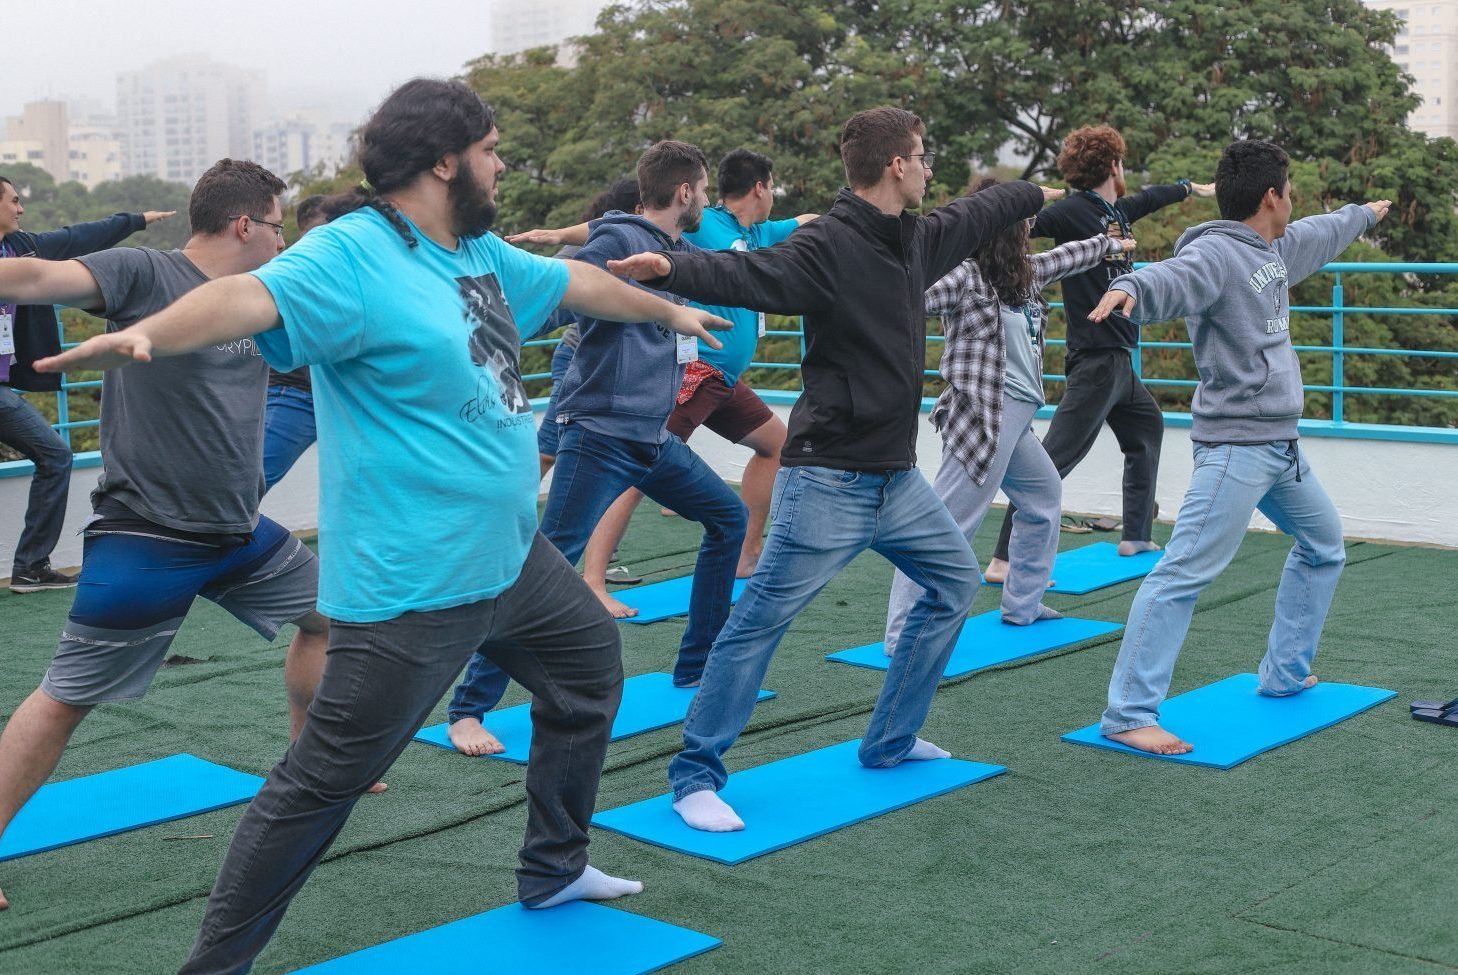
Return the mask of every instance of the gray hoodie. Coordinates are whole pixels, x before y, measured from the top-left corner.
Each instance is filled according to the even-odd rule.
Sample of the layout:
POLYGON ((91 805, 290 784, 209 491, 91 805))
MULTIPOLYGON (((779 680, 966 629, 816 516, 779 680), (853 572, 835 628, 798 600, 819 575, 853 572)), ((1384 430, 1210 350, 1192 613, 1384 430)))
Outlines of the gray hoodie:
POLYGON ((1304 404, 1300 365, 1289 334, 1289 288, 1337 257, 1352 241, 1375 224, 1375 214, 1364 205, 1350 204, 1335 212, 1290 222, 1283 236, 1269 244, 1244 222, 1214 220, 1188 229, 1178 240, 1173 257, 1117 278, 1108 286, 1133 295, 1137 302, 1131 320, 1142 325, 1184 316, 1193 345, 1199 381, 1192 403, 1192 439, 1198 442, 1244 444, 1294 440, 1304 404))

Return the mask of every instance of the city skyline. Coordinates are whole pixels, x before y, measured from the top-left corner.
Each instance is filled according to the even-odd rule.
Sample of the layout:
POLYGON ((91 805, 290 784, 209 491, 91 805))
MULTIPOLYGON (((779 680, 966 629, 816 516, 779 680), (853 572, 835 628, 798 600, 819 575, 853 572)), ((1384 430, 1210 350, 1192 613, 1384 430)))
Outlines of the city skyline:
POLYGON ((339 121, 359 121, 395 86, 417 75, 451 76, 462 73, 467 62, 486 53, 492 44, 488 5, 464 5, 435 0, 418 0, 409 7, 411 30, 399 29, 400 7, 367 0, 257 0, 248 6, 201 5, 181 0, 152 0, 142 17, 135 9, 96 0, 53 0, 45 4, 21 5, 5 13, 7 33, 15 40, 6 56, 7 84, 0 92, 0 117, 20 115, 26 103, 44 100, 97 103, 105 111, 115 113, 117 76, 178 55, 203 54, 219 62, 260 71, 268 78, 270 118, 317 107, 345 117, 339 121))

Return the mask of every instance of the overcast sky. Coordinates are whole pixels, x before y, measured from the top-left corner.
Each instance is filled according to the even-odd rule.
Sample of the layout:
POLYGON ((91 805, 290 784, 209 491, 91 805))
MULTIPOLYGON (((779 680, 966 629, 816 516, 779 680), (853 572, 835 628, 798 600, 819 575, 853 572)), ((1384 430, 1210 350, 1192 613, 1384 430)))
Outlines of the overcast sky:
POLYGON ((205 53, 220 61, 264 70, 271 93, 292 104, 298 91, 325 94, 362 115, 398 83, 416 75, 450 76, 460 72, 465 62, 487 52, 489 0, 229 0, 141 0, 132 4, 108 0, 28 0, 0 4, 0 25, 7 43, 0 61, 5 79, 0 88, 0 115, 17 114, 25 102, 43 98, 91 97, 114 108, 116 72, 139 69, 159 59, 186 53, 205 53))

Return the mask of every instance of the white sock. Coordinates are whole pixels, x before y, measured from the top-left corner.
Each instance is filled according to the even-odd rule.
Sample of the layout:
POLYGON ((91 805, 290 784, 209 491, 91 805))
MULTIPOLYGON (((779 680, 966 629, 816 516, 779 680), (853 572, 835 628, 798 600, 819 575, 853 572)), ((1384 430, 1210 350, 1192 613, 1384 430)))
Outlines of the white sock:
POLYGON ((932 760, 950 758, 952 753, 918 737, 913 747, 902 760, 932 760))
POLYGON ((640 882, 608 876, 589 864, 579 878, 544 902, 531 906, 535 909, 551 908, 574 900, 607 900, 638 893, 644 889, 640 882))
POLYGON ((731 832, 744 830, 744 823, 731 807, 717 796, 715 791, 704 789, 692 793, 673 803, 673 808, 690 828, 712 832, 731 832))

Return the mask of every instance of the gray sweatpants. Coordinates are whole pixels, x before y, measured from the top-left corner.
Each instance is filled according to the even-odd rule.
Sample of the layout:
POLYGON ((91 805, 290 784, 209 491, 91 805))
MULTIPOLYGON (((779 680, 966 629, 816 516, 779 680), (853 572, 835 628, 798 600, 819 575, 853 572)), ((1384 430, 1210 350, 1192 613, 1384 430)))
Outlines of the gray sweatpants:
MULTIPOLYGON (((1036 621, 1057 552, 1061 511, 1061 478, 1030 426, 1038 405, 1004 396, 999 444, 984 484, 977 485, 958 459, 946 453, 932 485, 970 544, 1001 486, 1016 507, 1011 541, 1009 574, 1002 592, 1001 613, 1006 622, 1026 625, 1036 621)), ((885 638, 886 653, 893 654, 907 615, 922 590, 898 570, 892 584, 885 638)))

